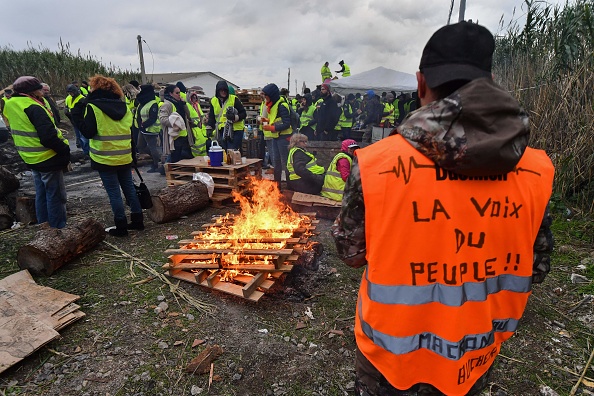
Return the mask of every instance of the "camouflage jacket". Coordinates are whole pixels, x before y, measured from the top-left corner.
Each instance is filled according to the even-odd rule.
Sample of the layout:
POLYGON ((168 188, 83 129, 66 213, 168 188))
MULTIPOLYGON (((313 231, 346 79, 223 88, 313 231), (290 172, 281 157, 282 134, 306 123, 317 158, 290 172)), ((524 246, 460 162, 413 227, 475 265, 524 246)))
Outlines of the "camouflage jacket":
MULTIPOLYGON (((447 170, 464 175, 493 175, 511 171, 522 155, 527 145, 529 132, 529 122, 526 114, 512 97, 488 79, 479 79, 469 83, 446 98, 428 104, 409 114, 397 130, 410 144, 441 167, 447 170)), ((359 165, 355 158, 345 186, 341 211, 332 228, 332 232, 339 256, 347 265, 354 267, 366 266, 365 209, 359 165)), ((534 246, 533 275, 533 283, 541 283, 550 270, 550 254, 553 248, 553 238, 550 228, 552 219, 547 207, 534 246)))

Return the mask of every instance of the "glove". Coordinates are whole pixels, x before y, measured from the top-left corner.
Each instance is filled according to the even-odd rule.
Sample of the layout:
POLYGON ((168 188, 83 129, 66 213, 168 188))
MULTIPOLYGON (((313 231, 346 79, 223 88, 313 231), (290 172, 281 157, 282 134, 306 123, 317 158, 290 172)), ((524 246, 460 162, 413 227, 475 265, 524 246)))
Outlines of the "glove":
POLYGON ((275 126, 273 125, 263 125, 262 129, 266 131, 276 132, 275 131, 275 126))

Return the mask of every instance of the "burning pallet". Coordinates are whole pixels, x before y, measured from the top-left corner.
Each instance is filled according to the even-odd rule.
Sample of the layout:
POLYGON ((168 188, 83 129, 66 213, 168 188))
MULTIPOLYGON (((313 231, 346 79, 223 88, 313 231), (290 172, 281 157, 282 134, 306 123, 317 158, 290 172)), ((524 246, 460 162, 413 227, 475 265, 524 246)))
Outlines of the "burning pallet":
POLYGON ((192 232, 193 239, 179 241, 180 248, 165 250, 169 257, 169 263, 164 266, 169 276, 252 300, 257 301, 286 273, 290 272, 304 249, 308 249, 310 244, 309 237, 312 236, 318 222, 312 214, 297 214, 280 202, 280 194, 275 183, 265 180, 253 181, 254 187, 251 201, 237 193, 242 210, 239 215, 214 216, 213 222, 202 226, 202 231, 192 232))

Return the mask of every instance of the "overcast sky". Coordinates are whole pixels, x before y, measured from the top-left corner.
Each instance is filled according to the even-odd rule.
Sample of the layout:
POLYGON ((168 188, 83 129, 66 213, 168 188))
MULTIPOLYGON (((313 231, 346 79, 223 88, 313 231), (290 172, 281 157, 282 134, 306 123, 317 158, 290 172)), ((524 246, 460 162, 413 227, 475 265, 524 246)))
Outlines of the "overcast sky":
MULTIPOLYGON (((310 88, 321 82, 320 69, 324 62, 329 61, 332 72, 340 69, 338 62, 343 59, 351 68, 353 74, 382 66, 413 74, 417 70, 422 49, 433 32, 447 23, 450 5, 448 0, 235 0, 168 0, 89 1, 73 0, 46 1, 32 0, 2 1, 0 11, 3 24, 0 45, 8 45, 17 50, 32 46, 57 50, 60 38, 76 53, 91 54, 106 65, 112 64, 124 69, 140 70, 136 35, 142 35, 146 73, 187 72, 210 71, 244 88, 257 88, 271 82, 286 88, 289 68, 291 93, 295 93, 296 80, 299 91, 304 81, 310 88)), ((521 19, 526 10, 522 0, 467 0, 465 17, 486 26, 493 34, 503 34, 510 19, 521 19), (504 29, 499 28, 503 17, 504 29)), ((451 21, 458 22, 459 0, 455 0, 451 21)))

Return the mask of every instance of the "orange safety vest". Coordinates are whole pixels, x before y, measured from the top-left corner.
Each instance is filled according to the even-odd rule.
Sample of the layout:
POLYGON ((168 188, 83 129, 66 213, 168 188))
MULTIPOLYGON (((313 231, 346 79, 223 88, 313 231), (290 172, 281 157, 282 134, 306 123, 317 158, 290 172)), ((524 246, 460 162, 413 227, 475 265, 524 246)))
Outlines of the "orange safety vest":
POLYGON ((394 135, 356 152, 359 162, 366 217, 366 256, 368 264, 363 276, 358 299, 355 331, 358 348, 396 389, 407 389, 418 383, 429 383, 447 395, 464 395, 493 362, 503 341, 512 336, 524 311, 531 288, 533 247, 552 189, 554 167, 544 151, 528 148, 512 172, 498 176, 480 177, 461 176, 444 170, 415 149, 401 135, 394 135))

